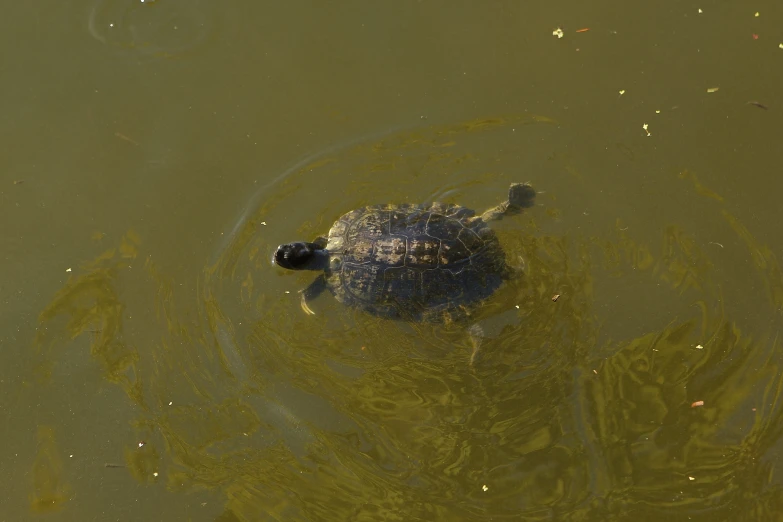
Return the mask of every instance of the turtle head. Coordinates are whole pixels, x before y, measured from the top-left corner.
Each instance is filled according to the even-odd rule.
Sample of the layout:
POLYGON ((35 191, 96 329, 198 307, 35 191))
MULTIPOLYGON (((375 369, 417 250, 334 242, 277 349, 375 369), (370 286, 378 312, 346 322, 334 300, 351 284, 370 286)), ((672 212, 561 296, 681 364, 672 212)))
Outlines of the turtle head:
POLYGON ((274 253, 273 262, 281 267, 292 270, 324 270, 328 265, 328 252, 316 243, 298 242, 279 245, 274 253))

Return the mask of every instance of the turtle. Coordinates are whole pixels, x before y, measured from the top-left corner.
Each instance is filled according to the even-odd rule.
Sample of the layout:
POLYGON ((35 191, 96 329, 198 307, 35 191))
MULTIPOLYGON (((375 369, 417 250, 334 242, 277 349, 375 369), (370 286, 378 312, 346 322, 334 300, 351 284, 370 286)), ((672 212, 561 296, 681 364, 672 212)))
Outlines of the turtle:
POLYGON ((510 186, 507 200, 479 215, 464 206, 436 202, 425 204, 391 204, 368 206, 347 212, 335 222, 326 237, 319 237, 311 242, 293 242, 278 246, 273 255, 273 262, 284 269, 318 271, 322 272, 301 294, 303 311, 313 313, 307 303, 327 289, 342 303, 382 317, 414 321, 450 323, 466 319, 506 281, 518 271, 506 261, 505 253, 490 223, 518 213, 534 205, 536 192, 529 183, 514 183, 510 186))

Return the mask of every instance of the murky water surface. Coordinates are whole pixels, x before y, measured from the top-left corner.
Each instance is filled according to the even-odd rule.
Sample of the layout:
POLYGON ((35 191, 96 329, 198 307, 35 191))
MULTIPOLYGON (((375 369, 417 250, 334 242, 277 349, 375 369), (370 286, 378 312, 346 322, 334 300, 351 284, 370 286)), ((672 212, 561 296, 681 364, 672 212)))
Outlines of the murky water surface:
POLYGON ((775 4, 725 6, 558 4, 408 2, 400 4, 86 0, 55 7, 16 2, 4 16, 5 75, 0 220, 4 242, 0 283, 0 429, 4 442, 0 520, 191 520, 216 521, 449 520, 776 520, 782 517, 783 385, 781 374, 780 176, 779 27, 783 11, 775 4), (478 352, 471 320, 446 325, 387 320, 341 304, 326 292, 302 307, 299 294, 318 274, 283 270, 270 262, 276 245, 324 236, 336 219, 354 208, 383 203, 455 203, 482 212, 504 200, 510 183, 526 181, 538 190, 535 207, 492 224, 509 263, 525 267, 474 314, 483 332, 478 352))

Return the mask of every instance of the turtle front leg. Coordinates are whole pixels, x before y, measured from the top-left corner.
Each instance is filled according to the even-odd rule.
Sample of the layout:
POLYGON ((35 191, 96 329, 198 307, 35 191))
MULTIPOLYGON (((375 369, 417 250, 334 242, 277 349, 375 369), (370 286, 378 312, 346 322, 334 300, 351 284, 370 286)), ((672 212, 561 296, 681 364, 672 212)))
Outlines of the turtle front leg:
POLYGON ((307 287, 301 290, 300 291, 301 298, 300 305, 303 311, 308 315, 315 315, 315 312, 308 306, 307 301, 313 299, 322 293, 327 288, 325 275, 321 274, 307 287))

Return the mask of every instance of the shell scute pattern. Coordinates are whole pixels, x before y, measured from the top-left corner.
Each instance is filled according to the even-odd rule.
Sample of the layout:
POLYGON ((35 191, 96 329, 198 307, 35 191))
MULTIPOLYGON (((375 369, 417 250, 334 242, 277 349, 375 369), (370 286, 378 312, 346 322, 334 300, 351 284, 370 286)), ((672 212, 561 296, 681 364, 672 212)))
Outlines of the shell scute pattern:
POLYGON ((405 205, 370 206, 347 213, 336 222, 330 231, 327 246, 330 255, 343 257, 327 275, 327 284, 339 301, 364 308, 376 314, 417 319, 452 317, 465 314, 468 309, 493 293, 502 283, 505 264, 502 250, 493 231, 472 210, 456 205, 435 204, 427 206, 405 205))
POLYGON ((372 255, 372 259, 375 263, 388 265, 390 267, 400 267, 405 264, 407 239, 403 236, 389 236, 375 241, 372 255))

